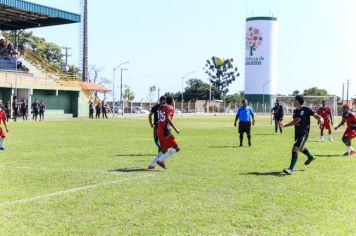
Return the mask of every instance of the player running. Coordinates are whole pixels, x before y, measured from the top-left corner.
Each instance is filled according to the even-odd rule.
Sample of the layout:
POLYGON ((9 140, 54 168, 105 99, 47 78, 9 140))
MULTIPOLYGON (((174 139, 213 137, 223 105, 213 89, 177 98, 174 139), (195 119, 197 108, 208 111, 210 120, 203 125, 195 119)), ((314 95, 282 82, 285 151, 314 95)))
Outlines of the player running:
POLYGON ((334 128, 336 130, 341 126, 345 124, 346 122, 347 127, 343 135, 342 140, 347 147, 347 150, 344 156, 350 156, 356 153, 356 151, 352 149, 351 141, 355 136, 356 138, 356 115, 353 113, 348 110, 350 110, 348 105, 344 105, 342 109, 343 112, 342 116, 342 120, 340 124, 334 128))
MULTIPOLYGON (((7 120, 7 116, 5 111, 4 108, 2 101, 0 100, 0 126, 1 124, 2 121, 5 127, 7 133, 8 132, 9 132, 6 121, 7 120)), ((5 132, 4 134, 2 127, 1 129, 1 125, 0 128, 0 150, 5 150, 5 149, 3 145, 5 137, 5 132)))
POLYGON ((322 117, 314 113, 314 111, 307 107, 303 106, 304 102, 304 97, 298 94, 295 98, 294 105, 297 108, 293 112, 293 121, 290 122, 284 125, 281 122, 281 127, 295 126, 295 142, 292 149, 292 157, 289 169, 284 169, 283 172, 288 175, 292 174, 298 158, 298 151, 299 151, 306 155, 308 159, 303 164, 308 165, 315 159, 308 149, 303 147, 305 144, 308 138, 310 127, 310 117, 312 116, 317 119, 320 124, 323 125, 324 121, 322 117))
POLYGON ((180 130, 176 128, 172 122, 174 115, 175 110, 173 106, 172 106, 174 101, 172 96, 167 96, 166 99, 166 105, 163 105, 160 110, 160 118, 158 122, 157 129, 157 136, 160 142, 160 147, 161 151, 156 155, 154 159, 148 167, 148 169, 154 169, 156 163, 162 167, 162 168, 166 168, 164 161, 175 153, 180 151, 180 147, 177 141, 170 131, 171 127, 175 130, 178 135, 180 130), (170 148, 174 148, 168 152, 167 152, 170 148))
POLYGON ((324 135, 323 137, 324 128, 328 130, 329 137, 329 141, 333 141, 331 131, 331 127, 333 124, 333 120, 331 110, 330 108, 326 106, 326 102, 324 99, 322 102, 322 106, 318 108, 317 113, 319 115, 323 118, 324 122, 324 124, 322 125, 320 125, 320 140, 318 141, 323 142, 324 140, 324 135))
POLYGON ((272 116, 273 114, 273 119, 275 123, 275 134, 278 134, 278 128, 279 126, 280 134, 282 134, 282 129, 279 125, 281 121, 282 123, 284 113, 283 110, 283 106, 279 104, 279 100, 277 98, 275 105, 271 110, 272 116))
POLYGON ((166 101, 166 97, 165 96, 161 96, 158 104, 152 107, 148 117, 151 128, 153 128, 153 133, 154 141, 156 145, 158 148, 158 152, 160 152, 160 145, 159 140, 156 133, 157 129, 157 127, 160 115, 160 110, 163 105, 165 105, 166 101), (152 120, 152 115, 153 117, 153 123, 152 120))

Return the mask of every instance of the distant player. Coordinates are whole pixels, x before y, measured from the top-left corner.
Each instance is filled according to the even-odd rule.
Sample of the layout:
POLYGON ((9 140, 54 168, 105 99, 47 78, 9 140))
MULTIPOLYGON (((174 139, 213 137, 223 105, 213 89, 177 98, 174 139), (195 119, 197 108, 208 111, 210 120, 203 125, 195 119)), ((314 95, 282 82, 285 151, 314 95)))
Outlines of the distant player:
POLYGON ((341 123, 337 126, 335 128, 336 131, 338 128, 346 123, 347 126, 342 138, 342 140, 347 147, 347 150, 344 156, 350 156, 356 153, 356 152, 352 147, 351 142, 354 137, 356 137, 356 115, 353 113, 349 111, 349 106, 345 105, 344 105, 342 109, 343 113, 342 115, 342 119, 341 123))
POLYGON ((246 132, 248 140, 248 145, 251 146, 251 117, 253 126, 255 124, 254 113, 253 109, 249 106, 247 105, 248 103, 246 99, 245 99, 243 100, 242 101, 242 106, 237 109, 235 119, 234 126, 236 127, 237 122, 239 119, 238 133, 239 131, 240 147, 244 146, 243 145, 243 134, 246 132))
POLYGON ((5 149, 3 145, 4 144, 5 134, 1 126, 1 123, 3 123, 7 133, 8 132, 9 132, 6 121, 7 119, 6 112, 5 112, 3 104, 1 100, 0 101, 0 150, 5 150, 5 149))
POLYGON ((303 164, 308 165, 315 159, 308 149, 303 147, 305 144, 308 138, 310 127, 310 117, 313 116, 322 126, 324 122, 322 117, 314 113, 314 111, 307 107, 303 106, 304 102, 304 97, 298 94, 295 98, 294 105, 297 108, 293 112, 293 121, 290 122, 284 125, 281 122, 281 127, 295 126, 295 142, 292 149, 292 157, 289 169, 284 169, 283 172, 288 175, 292 174, 298 158, 298 151, 299 151, 306 155, 308 159, 303 164))
POLYGON ((333 125, 333 121, 332 114, 330 108, 326 106, 326 102, 324 99, 322 102, 322 106, 318 108, 317 113, 318 115, 322 117, 324 121, 324 125, 320 125, 320 140, 318 140, 322 142, 324 141, 324 137, 323 135, 324 129, 327 129, 328 131, 329 137, 329 141, 333 141, 331 131, 331 125, 333 125))
POLYGON ((162 168, 166 168, 164 161, 171 156, 176 153, 180 151, 180 147, 176 139, 171 133, 171 126, 175 130, 178 135, 179 131, 175 126, 172 121, 173 119, 175 110, 173 106, 173 101, 174 103, 173 97, 169 96, 166 99, 166 105, 163 105, 160 110, 160 116, 157 127, 157 137, 159 138, 161 151, 157 154, 152 162, 147 169, 154 169, 156 163, 162 167, 162 168), (171 147, 172 149, 168 151, 171 147))
POLYGON ((282 129, 279 124, 282 122, 284 114, 283 110, 283 106, 279 104, 279 100, 277 98, 275 105, 271 110, 272 116, 273 114, 273 119, 275 123, 275 134, 278 134, 278 128, 279 126, 280 134, 282 134, 282 129))
POLYGON ((158 104, 152 107, 148 117, 151 128, 153 128, 153 133, 154 141, 158 149, 158 152, 160 152, 160 146, 159 139, 158 139, 156 131, 157 131, 157 127, 160 115, 160 110, 163 105, 165 105, 166 101, 166 97, 165 96, 161 96, 163 97, 160 97, 159 102, 158 104), (152 117, 153 115, 153 119, 152 121, 152 117))
POLYGON ((13 116, 13 120, 16 122, 18 114, 19 106, 17 99, 16 95, 15 97, 14 95, 12 104, 13 116))

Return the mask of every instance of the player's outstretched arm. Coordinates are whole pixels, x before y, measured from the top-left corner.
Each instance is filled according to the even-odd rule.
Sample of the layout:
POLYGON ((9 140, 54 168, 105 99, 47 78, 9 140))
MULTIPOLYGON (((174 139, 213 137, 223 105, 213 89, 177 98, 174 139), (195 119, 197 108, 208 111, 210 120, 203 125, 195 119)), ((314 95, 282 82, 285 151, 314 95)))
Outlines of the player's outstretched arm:
POLYGON ((280 123, 280 127, 284 128, 287 127, 294 126, 295 124, 294 120, 292 121, 288 122, 290 123, 284 124, 281 122, 280 123))
POLYGON ((167 116, 166 119, 167 121, 170 125, 175 131, 178 135, 180 132, 178 128, 176 128, 171 119, 167 116))
POLYGON ((324 120, 320 115, 314 114, 313 117, 318 120, 318 124, 323 125, 324 124, 324 120))
POLYGON ((345 120, 342 120, 338 126, 334 127, 334 130, 336 130, 341 126, 345 124, 345 120))

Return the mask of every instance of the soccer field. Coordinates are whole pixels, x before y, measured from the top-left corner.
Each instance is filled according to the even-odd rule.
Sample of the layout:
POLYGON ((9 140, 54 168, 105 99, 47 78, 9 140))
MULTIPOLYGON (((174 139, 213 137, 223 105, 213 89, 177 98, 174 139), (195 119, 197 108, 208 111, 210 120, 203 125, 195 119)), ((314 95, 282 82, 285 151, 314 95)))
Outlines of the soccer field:
POLYGON ((256 116, 256 125, 252 131, 252 147, 238 148, 238 136, 233 124, 234 116, 208 117, 176 117, 175 123, 182 133, 177 136, 183 150, 167 160, 167 171, 157 167, 152 171, 145 170, 156 152, 151 130, 146 117, 109 120, 49 121, 42 123, 27 122, 9 123, 9 130, 5 143, 7 150, 0 153, 0 235, 59 235, 68 234, 91 235, 175 235, 180 234, 203 235, 247 235, 356 235, 356 158, 340 157, 347 150, 340 140, 344 127, 334 134, 334 142, 318 142, 318 129, 314 119, 310 138, 306 145, 317 158, 310 166, 304 166, 305 156, 300 154, 295 173, 291 176, 281 175, 281 170, 289 166, 293 141, 293 127, 286 128, 283 135, 273 135, 274 129, 269 123, 269 117, 256 116))

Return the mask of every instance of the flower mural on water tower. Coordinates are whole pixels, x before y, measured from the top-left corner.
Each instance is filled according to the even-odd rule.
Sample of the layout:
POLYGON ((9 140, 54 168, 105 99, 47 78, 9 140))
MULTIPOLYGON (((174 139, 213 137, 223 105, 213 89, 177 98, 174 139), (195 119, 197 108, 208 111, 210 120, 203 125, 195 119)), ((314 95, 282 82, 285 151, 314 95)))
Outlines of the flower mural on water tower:
POLYGON ((250 51, 249 52, 249 56, 253 56, 253 52, 260 46, 261 46, 263 38, 261 32, 258 28, 253 27, 249 27, 246 32, 246 50, 250 51))

